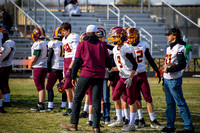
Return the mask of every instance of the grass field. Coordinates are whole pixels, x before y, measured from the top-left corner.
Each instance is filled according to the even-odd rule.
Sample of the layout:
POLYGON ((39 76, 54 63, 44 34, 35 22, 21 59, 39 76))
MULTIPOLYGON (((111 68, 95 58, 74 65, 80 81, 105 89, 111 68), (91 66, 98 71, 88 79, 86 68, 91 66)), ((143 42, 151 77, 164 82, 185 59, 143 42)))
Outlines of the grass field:
MULTIPOLYGON (((11 101, 12 107, 6 108, 4 109, 9 112, 5 114, 0 114, 0 133, 60 133, 66 133, 69 132, 59 126, 60 123, 65 122, 69 122, 70 116, 62 116, 61 113, 42 113, 34 112, 30 111, 30 108, 35 106, 38 100, 38 94, 35 88, 34 84, 33 79, 10 79, 9 83, 11 90, 11 101)), ((200 78, 183 78, 183 88, 184 96, 191 112, 193 123, 195 127, 197 133, 200 132, 200 78)), ((160 123, 164 125, 166 124, 165 109, 166 107, 165 96, 161 88, 161 84, 157 84, 158 79, 154 78, 149 78, 150 85, 157 119, 160 123)), ((92 132, 92 128, 87 125, 88 118, 80 118, 78 128, 78 133, 83 133, 92 132)), ((57 110, 60 108, 61 100, 61 95, 54 86, 55 98, 54 100, 55 110, 57 110)), ((113 132, 117 133, 121 133, 121 128, 111 128, 104 125, 102 121, 101 123, 104 127, 100 130, 105 133, 113 132)), ((175 125, 177 130, 183 130, 183 123, 178 111, 177 109, 177 116, 175 125)), ((144 100, 143 101, 143 110, 144 118, 148 126, 150 125, 150 122, 146 107, 144 100)), ((150 127, 143 128, 137 129, 136 133, 144 132, 148 133, 149 132, 153 132, 158 133, 159 131, 151 129, 150 127)), ((112 119, 115 115, 114 103, 111 99, 111 117, 112 119)))

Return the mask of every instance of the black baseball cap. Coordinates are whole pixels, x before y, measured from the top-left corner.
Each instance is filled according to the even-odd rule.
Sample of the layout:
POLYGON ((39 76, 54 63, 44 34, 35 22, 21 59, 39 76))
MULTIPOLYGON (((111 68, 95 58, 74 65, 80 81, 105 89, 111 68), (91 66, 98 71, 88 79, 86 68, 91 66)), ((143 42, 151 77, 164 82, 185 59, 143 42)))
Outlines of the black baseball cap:
POLYGON ((175 35, 181 35, 181 33, 179 29, 177 28, 173 28, 169 29, 168 33, 165 34, 165 36, 168 36, 172 34, 175 35))

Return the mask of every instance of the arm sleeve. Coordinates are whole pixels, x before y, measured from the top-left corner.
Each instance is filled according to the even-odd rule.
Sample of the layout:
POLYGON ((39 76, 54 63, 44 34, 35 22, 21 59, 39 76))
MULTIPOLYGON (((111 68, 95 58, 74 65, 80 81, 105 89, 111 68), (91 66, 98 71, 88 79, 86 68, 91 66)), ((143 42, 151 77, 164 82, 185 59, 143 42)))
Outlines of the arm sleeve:
POLYGON ((82 62, 83 61, 79 58, 75 58, 72 68, 72 72, 71 75, 72 79, 76 79, 78 70, 80 69, 82 62))
POLYGON ((132 53, 126 53, 126 55, 127 59, 131 62, 133 66, 132 70, 135 70, 135 72, 138 66, 137 62, 136 62, 135 58, 134 58, 132 53))
POLYGON ((157 66, 151 55, 148 48, 147 50, 146 48, 145 55, 145 56, 149 63, 151 65, 155 72, 159 73, 158 67, 157 66))
POLYGON ((178 52, 180 53, 177 53, 178 64, 173 66, 169 68, 167 68, 167 72, 175 72, 180 71, 186 67, 186 63, 184 53, 182 52, 178 52))
POLYGON ((49 51, 48 59, 47 60, 47 64, 48 72, 52 71, 51 70, 52 59, 53 57, 54 52, 53 48, 50 48, 49 51))
POLYGON ((33 55, 38 56, 40 55, 41 51, 42 50, 34 50, 33 55))

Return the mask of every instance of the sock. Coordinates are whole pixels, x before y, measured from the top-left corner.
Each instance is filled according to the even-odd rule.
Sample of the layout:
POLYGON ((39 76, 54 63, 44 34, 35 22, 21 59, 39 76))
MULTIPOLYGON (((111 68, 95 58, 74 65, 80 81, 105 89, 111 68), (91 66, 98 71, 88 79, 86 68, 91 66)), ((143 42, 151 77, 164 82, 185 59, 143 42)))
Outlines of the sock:
POLYGON ((140 121, 143 117, 142 109, 138 109, 137 112, 139 119, 140 121))
POLYGON ((125 117, 125 114, 123 109, 122 112, 122 117, 125 117))
POLYGON ((62 102, 61 104, 61 108, 66 108, 66 102, 62 102))
POLYGON ((122 110, 120 109, 116 109, 116 112, 117 120, 122 121, 122 110))
POLYGON ((48 108, 53 108, 53 102, 48 102, 48 108))
POLYGON ((128 119, 129 121, 129 110, 128 109, 124 109, 125 119, 128 119))
POLYGON ((137 116, 137 112, 133 113, 130 113, 130 120, 129 124, 131 125, 135 125, 135 119, 137 116))
POLYGON ((103 114, 103 110, 101 110, 101 114, 103 114))
POLYGON ((0 99, 0 107, 4 106, 3 105, 3 99, 0 99))
POLYGON ((68 102, 68 108, 72 109, 73 103, 74 102, 68 102))
POLYGON ((88 104, 84 104, 84 110, 82 111, 88 112, 89 106, 88 104))
POLYGON ((93 123, 93 114, 89 114, 89 121, 92 121, 93 123))
POLYGON ((151 113, 149 113, 150 119, 151 121, 155 120, 155 112, 151 113))

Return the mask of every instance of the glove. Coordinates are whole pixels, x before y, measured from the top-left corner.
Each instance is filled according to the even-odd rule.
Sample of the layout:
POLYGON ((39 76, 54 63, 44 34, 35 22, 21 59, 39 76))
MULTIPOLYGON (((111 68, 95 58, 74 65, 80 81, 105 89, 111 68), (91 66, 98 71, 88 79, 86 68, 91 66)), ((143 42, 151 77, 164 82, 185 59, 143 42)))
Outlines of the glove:
POLYGON ((72 69, 67 69, 65 76, 66 78, 70 78, 71 77, 71 73, 72 69))
POLYGON ((126 84, 126 88, 129 88, 131 86, 132 82, 132 78, 128 77, 130 78, 126 79, 127 80, 123 83, 126 84))
POLYGON ((158 85, 161 81, 161 76, 159 71, 157 73, 157 77, 159 78, 158 85))

